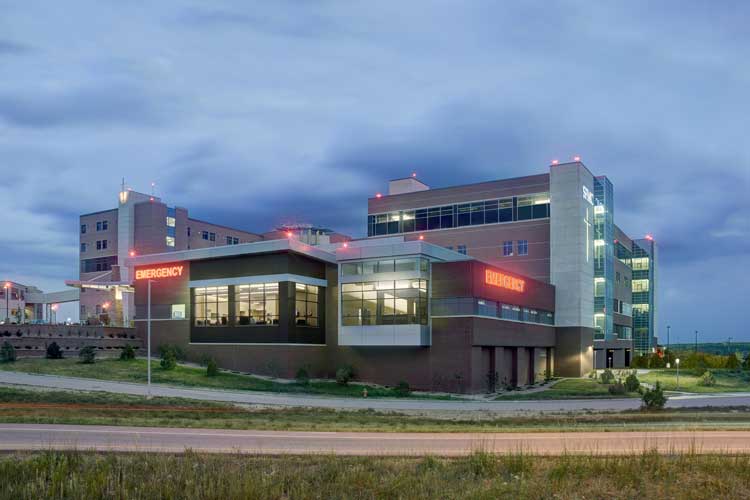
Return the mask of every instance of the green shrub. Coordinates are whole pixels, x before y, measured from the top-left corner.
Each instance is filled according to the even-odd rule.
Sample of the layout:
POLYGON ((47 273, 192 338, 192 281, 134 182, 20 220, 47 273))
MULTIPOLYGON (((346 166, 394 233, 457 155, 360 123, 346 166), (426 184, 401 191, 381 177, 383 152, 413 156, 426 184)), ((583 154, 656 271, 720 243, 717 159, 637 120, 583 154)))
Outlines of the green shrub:
POLYGON ((712 372, 706 370, 701 376, 699 383, 700 385, 708 387, 712 387, 716 385, 716 379, 712 372))
POLYGON ((11 343, 7 341, 4 341, 0 350, 0 362, 12 362, 16 361, 16 354, 15 349, 11 343))
POLYGON ((627 392, 637 392, 640 387, 640 383, 638 379, 635 370, 626 377, 625 382, 625 387, 627 392))
POLYGON ((186 355, 184 351, 180 346, 171 344, 161 344, 158 348, 160 356, 162 357, 166 351, 171 351, 174 356, 176 360, 182 361, 186 361, 186 355))
POLYGON ((745 370, 750 370, 750 353, 749 353, 745 355, 742 365, 742 369, 745 370))
POLYGON ((600 383, 608 385, 614 383, 615 379, 615 377, 611 369, 606 369, 601 373, 600 378, 600 383))
POLYGON ((308 385, 310 381, 310 378, 308 373, 306 369, 304 368, 299 368, 297 372, 296 371, 295 379, 298 384, 303 385, 308 385))
POLYGON ((91 364, 95 363, 96 350, 94 346, 89 345, 80 349, 79 354, 80 362, 84 364, 91 364))
POLYGON ((130 360, 135 359, 136 352, 134 347, 132 345, 128 344, 126 345, 125 345, 121 352, 120 356, 120 360, 130 360))
POLYGON ((395 388, 394 391, 398 396, 405 397, 410 395, 411 393, 411 389, 409 384, 405 381, 400 381, 395 388))
POLYGON ((739 370, 741 366, 741 363, 735 353, 731 353, 733 354, 728 355, 725 364, 725 368, 732 370, 739 370))
POLYGON ((642 398, 643 404, 643 408, 650 410, 664 409, 667 399, 661 386, 660 382, 657 381, 653 389, 647 389, 643 394, 642 398))
POLYGON ((611 395, 622 395, 626 394, 627 390, 626 391, 626 386, 620 379, 613 384, 609 385, 608 390, 611 395))
POLYGON ((166 349, 161 352, 161 356, 160 365, 162 369, 167 370, 171 370, 175 368, 177 363, 177 359, 175 354, 173 350, 169 349, 166 349))
POLYGON ((216 360, 213 358, 211 358, 207 360, 206 365, 206 376, 209 377, 213 377, 217 375, 218 373, 218 366, 216 360))
POLYGON ((353 378, 354 372, 353 368, 350 366, 345 366, 340 368, 336 372, 336 382, 340 385, 344 386, 348 385, 349 381, 353 378))
POLYGON ((52 342, 47 348, 46 353, 46 359, 63 359, 63 353, 61 349, 56 342, 52 342))

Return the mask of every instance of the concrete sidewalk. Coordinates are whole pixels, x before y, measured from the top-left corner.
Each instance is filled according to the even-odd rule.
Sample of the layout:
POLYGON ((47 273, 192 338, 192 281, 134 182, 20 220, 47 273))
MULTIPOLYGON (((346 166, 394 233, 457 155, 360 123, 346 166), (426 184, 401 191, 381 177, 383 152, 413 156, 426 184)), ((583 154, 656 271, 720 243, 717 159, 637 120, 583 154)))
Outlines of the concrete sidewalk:
MULTIPOLYGON (((614 411, 638 409, 642 402, 638 399, 545 400, 535 401, 452 401, 386 398, 345 398, 341 397, 242 391, 226 391, 214 389, 202 389, 152 384, 152 396, 176 397, 198 400, 274 406, 309 407, 358 410, 367 409, 386 411, 464 411, 471 410, 504 413, 577 411, 583 410, 614 411)), ((0 370, 0 385, 29 386, 48 389, 85 391, 96 391, 145 396, 147 392, 147 386, 142 384, 24 373, 0 370)), ((668 401, 667 406, 671 408, 713 406, 717 407, 740 406, 750 406, 750 393, 726 393, 722 394, 673 396, 668 401)))

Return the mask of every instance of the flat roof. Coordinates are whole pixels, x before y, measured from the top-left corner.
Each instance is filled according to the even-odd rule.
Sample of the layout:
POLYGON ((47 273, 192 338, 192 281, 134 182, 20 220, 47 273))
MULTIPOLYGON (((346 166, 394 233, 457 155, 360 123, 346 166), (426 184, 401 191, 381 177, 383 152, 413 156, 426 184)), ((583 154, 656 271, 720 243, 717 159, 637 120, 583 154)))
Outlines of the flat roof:
POLYGON ((394 197, 412 195, 418 194, 422 195, 428 191, 431 193, 437 191, 442 191, 473 186, 477 186, 494 183, 515 181, 523 179, 546 176, 549 177, 549 173, 541 173, 539 174, 534 174, 526 176, 522 176, 509 178, 484 181, 435 188, 431 187, 426 191, 419 191, 404 193, 389 195, 391 194, 381 194, 381 197, 369 197, 368 200, 381 200, 387 197, 394 197))
POLYGON ((290 251, 308 256, 325 262, 336 263, 336 256, 332 253, 306 244, 292 238, 269 240, 233 245, 225 245, 221 246, 144 255, 126 258, 126 266, 138 266, 181 261, 188 261, 245 255, 290 251))

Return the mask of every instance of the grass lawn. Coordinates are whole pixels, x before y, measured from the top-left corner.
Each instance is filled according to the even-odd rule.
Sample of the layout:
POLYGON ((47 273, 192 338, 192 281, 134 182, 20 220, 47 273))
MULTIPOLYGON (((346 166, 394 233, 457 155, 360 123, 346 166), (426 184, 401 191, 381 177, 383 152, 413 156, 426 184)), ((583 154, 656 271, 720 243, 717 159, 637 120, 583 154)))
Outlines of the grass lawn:
POLYGON ((323 455, 303 456, 272 456, 187 454, 166 454, 63 452, 47 451, 9 454, 0 458, 0 498, 26 499, 49 498, 128 498, 219 499, 240 498, 285 499, 307 498, 322 499, 402 498, 417 499, 450 498, 511 498, 518 499, 563 498, 651 499, 674 498, 709 499, 750 497, 750 456, 661 455, 646 452, 625 456, 571 456, 549 457, 518 454, 494 455, 480 451, 463 458, 353 457, 323 455))
MULTIPOLYGON (((353 384, 342 386, 333 381, 311 382, 306 385, 295 383, 283 383, 252 376, 221 371, 215 377, 206 377, 205 369, 191 366, 179 365, 172 370, 165 370, 160 367, 158 360, 152 360, 152 383, 230 390, 317 394, 339 396, 362 397, 363 386, 353 384)), ((41 358, 24 358, 11 363, 0 363, 0 369, 4 370, 95 379, 143 383, 147 383, 147 362, 144 358, 125 361, 117 359, 102 359, 93 364, 83 364, 72 358, 56 360, 41 358)), ((392 388, 367 386, 368 397, 399 397, 398 393, 392 388)), ((431 395, 409 395, 408 397, 438 399, 461 399, 455 396, 431 395)))
POLYGON ((717 385, 709 387, 700 385, 700 377, 693 374, 693 370, 680 370, 679 389, 677 385, 677 374, 675 369, 651 370, 648 374, 638 375, 640 381, 654 385, 658 380, 665 389, 672 391, 676 390, 688 392, 705 393, 734 392, 750 392, 750 375, 746 372, 738 372, 726 370, 711 370, 715 377, 717 385))
POLYGON ((607 385, 601 384, 595 380, 586 378, 578 378, 574 379, 565 379, 558 382, 549 388, 539 392, 524 394, 518 394, 510 393, 499 396, 496 400, 537 400, 560 399, 587 399, 610 398, 641 397, 636 393, 630 393, 623 395, 614 396, 609 393, 607 385))
POLYGON ((734 408, 690 410, 684 409, 653 412, 628 411, 618 413, 600 412, 517 415, 499 415, 481 412, 447 413, 403 413, 362 410, 357 411, 305 408, 249 407, 176 398, 153 398, 97 392, 80 392, 36 390, 0 387, 0 423, 17 423, 103 425, 301 431, 458 432, 539 432, 612 431, 683 430, 750 430, 750 408, 734 408))

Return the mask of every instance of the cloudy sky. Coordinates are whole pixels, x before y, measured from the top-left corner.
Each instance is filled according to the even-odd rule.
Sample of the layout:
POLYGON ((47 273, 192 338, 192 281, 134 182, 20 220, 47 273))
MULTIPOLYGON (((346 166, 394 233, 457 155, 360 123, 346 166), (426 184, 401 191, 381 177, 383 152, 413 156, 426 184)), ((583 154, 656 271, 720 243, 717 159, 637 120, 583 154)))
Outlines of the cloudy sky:
POLYGON ((631 1, 446 2, 296 1, 251 2, 97 1, 45 2, 0 0, 0 276, 53 290, 77 275, 77 215, 115 206, 120 179, 143 191, 155 180, 158 194, 172 204, 189 207, 192 216, 261 232, 284 220, 310 221, 361 236, 365 230, 366 198, 385 188, 387 179, 415 172, 432 187, 544 172, 550 160, 580 155, 593 173, 606 175, 614 182, 617 224, 635 237, 651 232, 661 247, 660 325, 672 324, 672 340, 690 341, 696 328, 704 339, 750 339, 745 313, 750 293, 750 153, 747 146, 750 110, 750 6, 747 2, 631 1))

